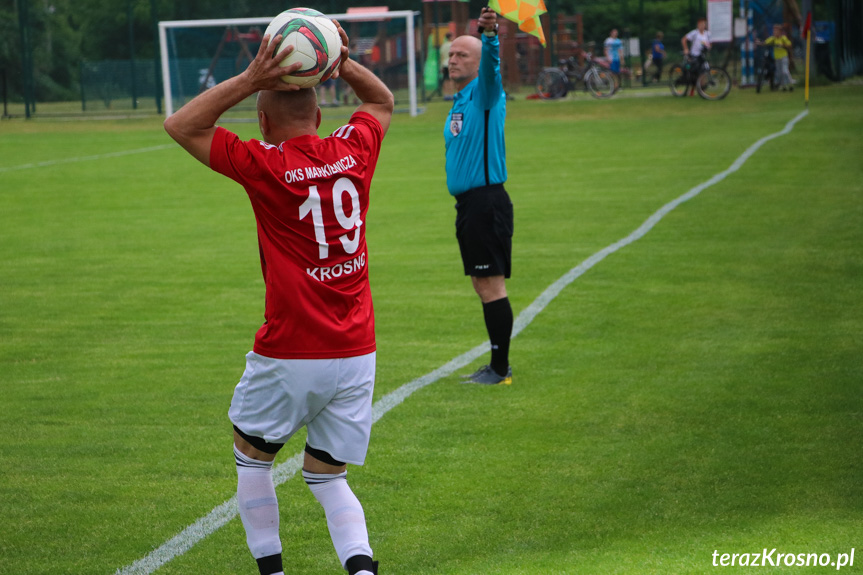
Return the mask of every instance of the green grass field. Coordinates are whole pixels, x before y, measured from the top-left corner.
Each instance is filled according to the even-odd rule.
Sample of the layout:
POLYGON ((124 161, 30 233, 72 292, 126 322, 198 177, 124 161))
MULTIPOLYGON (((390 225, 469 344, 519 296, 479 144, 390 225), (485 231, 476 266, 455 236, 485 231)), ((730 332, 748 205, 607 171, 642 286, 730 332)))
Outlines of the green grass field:
MULTIPOLYGON (((375 424, 368 463, 348 475, 365 508, 372 542, 383 574, 525 574, 828 573, 837 567, 714 567, 713 553, 841 554, 857 549, 852 574, 863 568, 863 88, 836 86, 813 91, 809 114, 790 133, 765 144, 740 170, 674 210, 641 240, 612 254, 566 288, 512 343, 514 383, 509 389, 464 386, 452 375, 418 391, 375 424)), ((7 121, 0 123, 0 420, 0 574, 110 575, 138 560, 234 495, 235 479, 227 407, 264 309, 253 215, 242 190, 171 145, 157 118, 99 122, 7 121)), ((518 314, 568 270, 638 228, 654 211, 727 168, 754 142, 781 129, 804 109, 802 94, 759 94, 736 90, 721 103, 667 97, 510 103, 507 128, 510 193, 517 213, 510 298, 518 314)), ((447 105, 435 102, 420 117, 396 116, 382 152, 368 222, 371 276, 377 317, 378 365, 376 400, 485 341, 480 305, 461 269, 453 227, 453 202, 445 191, 442 133, 447 105)), ((340 574, 320 507, 298 477, 278 487, 287 573, 340 574)), ((156 571, 163 574, 255 574, 238 518, 156 571)), ((346 110, 327 110, 323 132, 344 123, 346 110)), ((280 453, 278 463, 302 450, 299 436, 280 453)), ((255 137, 255 124, 231 124, 244 137, 255 137)))

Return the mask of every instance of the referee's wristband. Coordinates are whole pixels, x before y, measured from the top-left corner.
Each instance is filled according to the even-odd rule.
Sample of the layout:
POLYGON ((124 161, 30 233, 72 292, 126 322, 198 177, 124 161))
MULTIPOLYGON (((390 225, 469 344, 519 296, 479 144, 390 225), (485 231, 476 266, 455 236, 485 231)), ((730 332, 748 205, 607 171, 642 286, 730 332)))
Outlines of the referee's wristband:
POLYGON ((496 23, 493 29, 484 29, 482 30, 482 34, 487 35, 485 36, 493 37, 498 35, 498 27, 500 26, 496 23))

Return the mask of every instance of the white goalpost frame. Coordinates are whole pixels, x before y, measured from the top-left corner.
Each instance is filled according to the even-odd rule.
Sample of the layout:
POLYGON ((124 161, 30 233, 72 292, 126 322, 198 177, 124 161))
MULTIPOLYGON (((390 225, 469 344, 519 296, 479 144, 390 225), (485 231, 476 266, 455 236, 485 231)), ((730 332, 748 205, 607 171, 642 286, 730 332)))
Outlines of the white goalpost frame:
MULTIPOLYGON (((210 27, 240 25, 261 25, 266 26, 271 22, 272 17, 265 18, 251 18, 168 21, 160 21, 158 25, 161 60, 161 68, 166 118, 174 113, 170 76, 169 60, 167 40, 167 29, 172 28, 183 28, 210 27)), ((408 67, 409 101, 410 116, 417 116, 416 61, 415 29, 414 20, 416 12, 407 10, 402 11, 375 12, 355 14, 341 14, 327 15, 329 18, 345 22, 352 21, 368 21, 403 18, 406 20, 408 67)))

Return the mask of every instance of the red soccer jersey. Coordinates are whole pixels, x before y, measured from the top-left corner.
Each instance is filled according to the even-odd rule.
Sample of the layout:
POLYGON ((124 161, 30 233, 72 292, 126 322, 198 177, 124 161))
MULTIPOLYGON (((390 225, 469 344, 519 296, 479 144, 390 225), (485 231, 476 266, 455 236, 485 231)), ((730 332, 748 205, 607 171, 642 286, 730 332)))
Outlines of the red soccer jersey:
POLYGON ((210 168, 242 184, 250 198, 256 219, 262 270, 266 288, 265 322, 255 336, 254 352, 264 356, 282 359, 318 359, 357 356, 375 351, 374 318, 368 274, 368 259, 365 235, 365 220, 369 204, 369 192, 383 137, 381 124, 369 114, 356 112, 348 123, 323 140, 316 135, 296 137, 275 146, 256 140, 245 142, 224 128, 217 128, 210 152, 210 168))

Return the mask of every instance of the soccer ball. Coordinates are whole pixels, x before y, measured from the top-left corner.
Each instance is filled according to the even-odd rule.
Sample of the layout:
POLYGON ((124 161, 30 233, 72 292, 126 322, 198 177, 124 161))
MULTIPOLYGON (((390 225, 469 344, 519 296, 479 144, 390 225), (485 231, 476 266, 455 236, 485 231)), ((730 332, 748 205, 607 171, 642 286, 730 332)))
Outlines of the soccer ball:
POLYGON ((302 67, 292 74, 280 77, 284 81, 305 88, 313 87, 329 79, 337 69, 340 63, 342 42, 335 24, 323 14, 315 10, 307 8, 294 8, 283 12, 274 18, 266 29, 265 34, 270 36, 270 40, 281 34, 283 38, 276 54, 290 44, 296 48, 279 64, 285 66, 301 61, 302 67))

